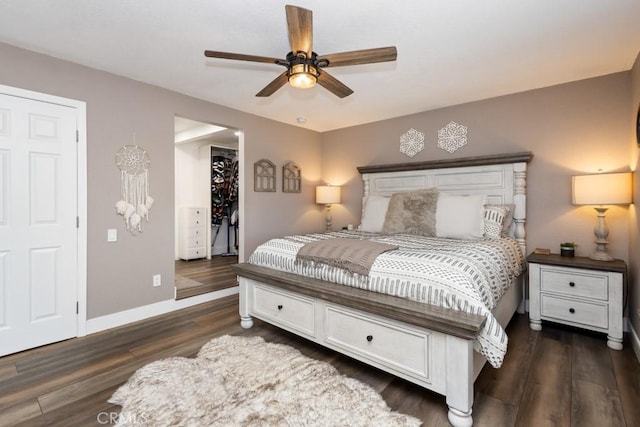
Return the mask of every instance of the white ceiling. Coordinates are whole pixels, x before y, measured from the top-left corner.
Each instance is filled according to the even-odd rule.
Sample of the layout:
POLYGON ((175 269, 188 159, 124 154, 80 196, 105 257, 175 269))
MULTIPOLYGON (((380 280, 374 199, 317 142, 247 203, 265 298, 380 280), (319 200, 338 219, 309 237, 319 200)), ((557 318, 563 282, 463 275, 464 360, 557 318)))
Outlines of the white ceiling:
POLYGON ((176 145, 194 142, 200 143, 204 142, 226 147, 238 149, 238 137, 236 129, 228 128, 201 122, 177 116, 174 117, 174 141, 176 145))
POLYGON ((502 95, 628 70, 640 50, 640 0, 411 0, 393 1, 371 0, 244 0, 240 1, 218 0, 1 0, 0 5, 0 41, 139 80, 250 113, 320 132, 502 95), (285 69, 276 65, 204 58, 205 49, 283 58, 289 50, 284 4, 289 3, 313 10, 314 48, 318 55, 394 45, 398 48, 398 62, 331 68, 330 73, 355 91, 353 95, 341 100, 319 86, 304 91, 287 85, 268 98, 255 98, 255 94, 285 69), (297 124, 296 117, 308 118, 305 125, 297 124))

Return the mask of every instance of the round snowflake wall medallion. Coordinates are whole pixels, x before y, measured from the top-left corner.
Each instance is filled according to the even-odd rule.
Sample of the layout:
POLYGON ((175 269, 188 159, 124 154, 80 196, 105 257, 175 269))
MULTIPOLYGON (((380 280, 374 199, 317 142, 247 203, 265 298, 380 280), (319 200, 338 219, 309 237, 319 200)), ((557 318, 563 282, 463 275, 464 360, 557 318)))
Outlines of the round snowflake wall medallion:
POLYGON ((400 137, 400 152, 410 157, 416 156, 415 155, 424 149, 424 138, 425 134, 416 130, 412 128, 409 131, 400 137))
POLYGON ((438 147, 451 153, 455 152, 458 149, 467 144, 467 126, 461 125, 452 121, 438 131, 438 147))

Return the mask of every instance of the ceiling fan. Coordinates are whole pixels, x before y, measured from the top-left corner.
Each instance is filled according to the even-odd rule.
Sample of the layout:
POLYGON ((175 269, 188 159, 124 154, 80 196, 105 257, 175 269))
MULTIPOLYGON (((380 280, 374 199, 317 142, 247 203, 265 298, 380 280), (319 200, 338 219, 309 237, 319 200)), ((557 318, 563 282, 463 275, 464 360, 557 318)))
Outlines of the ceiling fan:
POLYGON ((286 67, 286 70, 255 95, 259 97, 268 97, 274 93, 287 82, 297 88, 312 88, 316 83, 325 88, 337 96, 343 98, 353 93, 351 89, 325 71, 323 68, 393 61, 397 59, 397 51, 395 46, 337 53, 319 56, 313 50, 312 19, 312 11, 297 6, 285 5, 291 50, 284 59, 207 50, 203 53, 208 57, 266 63, 272 63, 286 67))

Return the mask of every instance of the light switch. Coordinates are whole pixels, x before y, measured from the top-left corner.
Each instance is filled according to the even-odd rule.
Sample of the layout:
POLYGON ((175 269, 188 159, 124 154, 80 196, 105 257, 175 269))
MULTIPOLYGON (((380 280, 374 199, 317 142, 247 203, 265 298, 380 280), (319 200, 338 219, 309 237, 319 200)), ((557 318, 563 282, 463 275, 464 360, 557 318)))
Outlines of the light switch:
POLYGON ((116 242, 117 240, 117 229, 108 229, 107 238, 107 242, 116 242))

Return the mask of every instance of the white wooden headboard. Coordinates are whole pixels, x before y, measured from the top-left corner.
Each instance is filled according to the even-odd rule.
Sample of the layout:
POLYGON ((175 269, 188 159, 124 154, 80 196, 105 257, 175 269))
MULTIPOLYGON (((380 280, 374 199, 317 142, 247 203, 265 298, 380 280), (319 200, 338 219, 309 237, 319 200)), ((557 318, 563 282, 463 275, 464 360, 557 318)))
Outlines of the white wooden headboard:
POLYGON ((489 204, 499 204, 514 205, 513 222, 510 233, 518 242, 524 254, 526 255, 526 234, 525 230, 526 214, 526 184, 527 164, 533 156, 530 152, 490 156, 473 157, 450 160, 420 162, 391 165, 380 165, 357 167, 363 178, 365 196, 374 195, 389 196, 394 193, 436 187, 439 191, 461 195, 485 194, 489 204))

